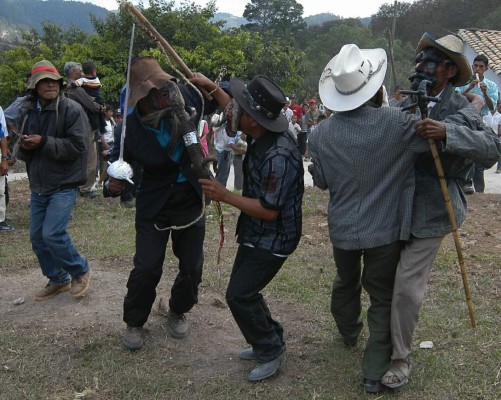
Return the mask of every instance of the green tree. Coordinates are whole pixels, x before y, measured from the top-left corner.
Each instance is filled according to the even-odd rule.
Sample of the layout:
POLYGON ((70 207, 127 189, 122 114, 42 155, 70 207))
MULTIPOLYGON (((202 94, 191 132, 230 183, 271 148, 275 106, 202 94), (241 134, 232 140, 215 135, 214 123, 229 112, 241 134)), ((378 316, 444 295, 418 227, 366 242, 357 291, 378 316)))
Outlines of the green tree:
POLYGON ((246 6, 242 16, 252 23, 246 25, 246 29, 262 32, 271 30, 283 37, 298 33, 305 30, 306 24, 303 19, 303 6, 295 0, 252 0, 246 6))

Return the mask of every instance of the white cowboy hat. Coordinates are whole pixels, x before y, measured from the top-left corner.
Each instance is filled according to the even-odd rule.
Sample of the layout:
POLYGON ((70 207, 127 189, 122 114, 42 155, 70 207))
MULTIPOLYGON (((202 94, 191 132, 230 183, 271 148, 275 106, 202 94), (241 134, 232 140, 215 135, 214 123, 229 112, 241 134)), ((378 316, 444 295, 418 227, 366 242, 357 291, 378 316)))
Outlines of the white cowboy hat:
POLYGON ((360 106, 372 98, 382 85, 385 75, 387 67, 387 58, 385 50, 380 48, 376 49, 360 49, 354 44, 347 44, 342 47, 339 53, 330 60, 322 73, 319 83, 319 94, 323 104, 331 110, 339 112, 352 110, 360 106))

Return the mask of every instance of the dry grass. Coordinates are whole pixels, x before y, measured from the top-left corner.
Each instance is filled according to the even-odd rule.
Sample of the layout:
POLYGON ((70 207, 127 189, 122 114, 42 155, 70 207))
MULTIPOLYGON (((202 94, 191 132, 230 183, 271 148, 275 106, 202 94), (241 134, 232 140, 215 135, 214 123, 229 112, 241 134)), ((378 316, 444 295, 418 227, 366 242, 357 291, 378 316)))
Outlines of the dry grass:
MULTIPOLYGON (((330 288, 335 272, 326 225, 326 194, 315 189, 308 189, 305 198, 304 236, 299 248, 286 264, 265 293, 273 314, 284 324, 289 358, 287 367, 277 378, 257 384, 248 383, 245 378, 252 364, 236 360, 236 351, 245 344, 228 310, 217 301, 222 299, 236 247, 233 236, 237 213, 229 207, 224 207, 227 231, 220 276, 214 261, 218 239, 218 228, 209 209, 206 251, 207 256, 200 302, 188 316, 193 328, 187 340, 175 341, 166 335, 161 314, 155 310, 147 325, 149 332, 145 348, 137 352, 125 351, 121 345, 121 301, 134 250, 133 211, 120 208, 116 200, 100 199, 94 202, 79 198, 71 225, 72 236, 79 250, 91 260, 96 270, 92 291, 79 303, 63 297, 36 304, 29 295, 43 283, 28 240, 28 194, 25 181, 11 184, 12 199, 7 212, 17 230, 0 237, 0 348, 0 399, 256 399, 464 399, 493 400, 501 398, 501 345, 499 337, 501 318, 501 258, 498 213, 501 195, 472 198, 474 219, 463 227, 470 281, 478 324, 477 329, 471 330, 452 242, 446 239, 431 277, 429 292, 421 313, 421 319, 415 338, 415 367, 409 384, 403 391, 378 395, 364 395, 360 388, 362 345, 350 351, 343 347, 329 312, 330 288), (11 303, 21 287, 27 302, 18 308, 11 303), (421 350, 416 347, 423 340, 432 340, 436 346, 430 350, 421 350)), ((174 273, 175 264, 169 251, 158 297, 167 296, 174 273)), ((368 333, 364 328, 362 342, 368 333)))

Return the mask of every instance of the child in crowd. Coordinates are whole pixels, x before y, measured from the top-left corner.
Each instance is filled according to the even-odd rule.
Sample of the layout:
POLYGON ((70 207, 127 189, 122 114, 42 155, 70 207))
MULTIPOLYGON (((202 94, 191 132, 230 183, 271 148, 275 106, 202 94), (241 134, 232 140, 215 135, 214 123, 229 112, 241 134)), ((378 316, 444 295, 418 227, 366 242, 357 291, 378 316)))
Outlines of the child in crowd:
POLYGON ((299 124, 298 123, 298 117, 295 113, 292 117, 291 121, 289 124, 289 131, 293 134, 296 141, 298 140, 298 136, 301 132, 301 128, 299 124))
MULTIPOLYGON (((100 91, 102 86, 98 77, 96 76, 97 72, 97 68, 95 63, 91 61, 86 61, 82 63, 82 69, 84 76, 70 83, 69 86, 74 87, 82 87, 88 95, 94 98, 95 102, 103 106, 103 112, 104 110, 105 103, 100 91)), ((90 123, 93 130, 98 130, 103 136, 106 132, 106 121, 103 113, 88 113, 90 123)))

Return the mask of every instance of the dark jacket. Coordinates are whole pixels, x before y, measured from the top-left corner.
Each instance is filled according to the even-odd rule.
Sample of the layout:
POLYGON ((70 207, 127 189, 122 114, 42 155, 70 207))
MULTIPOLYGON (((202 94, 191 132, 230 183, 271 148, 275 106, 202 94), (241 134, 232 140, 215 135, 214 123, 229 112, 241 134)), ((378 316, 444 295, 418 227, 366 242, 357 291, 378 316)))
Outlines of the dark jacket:
POLYGON ((49 195, 67 188, 75 188, 86 182, 87 143, 89 129, 87 116, 81 106, 72 100, 61 96, 38 111, 36 107, 38 102, 35 97, 30 96, 21 106, 22 111, 17 124, 20 134, 27 135, 38 134, 44 137, 41 146, 34 150, 27 150, 20 147, 17 154, 18 158, 26 162, 31 191, 43 195, 49 195))
MULTIPOLYGON (((170 157, 167 148, 162 147, 153 133, 141 122, 139 113, 136 109, 126 117, 126 132, 123 156, 124 160, 130 163, 137 162, 142 168, 142 177, 133 177, 134 182, 140 178, 140 184, 136 193, 136 212, 141 218, 150 219, 154 218, 166 205, 176 189, 178 176, 181 172, 193 189, 192 193, 202 198, 201 188, 187 152, 184 148, 180 163, 173 162, 170 157)), ((187 107, 193 107, 196 111, 195 125, 197 126, 202 105, 199 97, 192 89, 180 84, 178 86, 183 96, 187 107)), ((120 140, 116 138, 110 161, 114 161, 118 159, 120 151, 120 140)), ((214 111, 216 104, 206 103, 204 115, 214 111)), ((167 130, 171 131, 173 119, 166 116, 165 121, 167 130)))

